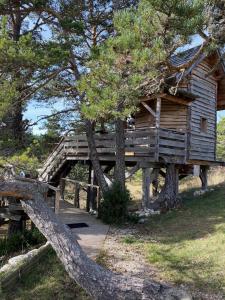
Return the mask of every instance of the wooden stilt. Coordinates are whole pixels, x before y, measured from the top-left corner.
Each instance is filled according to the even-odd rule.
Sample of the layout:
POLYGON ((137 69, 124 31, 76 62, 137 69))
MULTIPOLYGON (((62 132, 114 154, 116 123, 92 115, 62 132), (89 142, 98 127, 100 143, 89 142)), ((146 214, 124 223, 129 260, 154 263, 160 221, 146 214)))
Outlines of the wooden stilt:
POLYGON ((208 188, 208 168, 209 170, 208 166, 201 166, 200 169, 200 175, 199 175, 201 182, 202 186, 202 190, 207 190, 208 188))
POLYGON ((149 168, 142 168, 142 208, 144 209, 148 208, 149 203, 150 199, 150 193, 151 173, 151 169, 149 168))
POLYGON ((154 168, 151 174, 150 192, 150 198, 155 197, 158 195, 158 188, 159 180, 158 182, 159 173, 160 169, 158 168, 154 168))
POLYGON ((60 187, 61 200, 63 201, 66 199, 64 199, 65 185, 66 183, 64 179, 63 180, 63 175, 61 179, 60 178, 60 182, 59 189, 60 187))
POLYGON ((77 182, 74 186, 74 204, 75 208, 80 208, 80 186, 77 182))
POLYGON ((61 196, 61 192, 59 188, 56 192, 55 197, 55 213, 58 214, 60 209, 60 204, 61 196))

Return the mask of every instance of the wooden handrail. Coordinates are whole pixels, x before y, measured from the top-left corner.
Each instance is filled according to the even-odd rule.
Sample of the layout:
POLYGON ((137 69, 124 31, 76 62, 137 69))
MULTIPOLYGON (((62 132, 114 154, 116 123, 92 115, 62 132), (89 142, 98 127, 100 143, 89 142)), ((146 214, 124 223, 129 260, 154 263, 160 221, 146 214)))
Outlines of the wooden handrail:
POLYGON ((92 187, 98 189, 100 188, 98 185, 90 184, 80 181, 70 179, 64 178, 60 179, 62 180, 73 183, 78 184, 83 186, 92 187))

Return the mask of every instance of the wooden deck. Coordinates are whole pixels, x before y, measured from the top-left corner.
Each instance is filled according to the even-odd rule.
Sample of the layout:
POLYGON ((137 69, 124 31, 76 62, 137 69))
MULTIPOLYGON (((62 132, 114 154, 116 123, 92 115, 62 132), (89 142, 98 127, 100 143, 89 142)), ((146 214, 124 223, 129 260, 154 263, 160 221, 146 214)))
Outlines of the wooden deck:
MULTIPOLYGON (((187 138, 185 133, 172 130, 159 128, 147 128, 149 129, 128 130, 125 134, 125 154, 126 162, 156 162, 164 163, 169 162, 182 164, 186 162, 187 154, 187 138)), ((90 153, 86 136, 84 133, 79 135, 73 135, 65 136, 57 146, 44 164, 42 169, 40 171, 40 179, 46 181, 51 181, 51 179, 66 163, 69 164, 72 162, 83 161, 90 161, 90 153)), ((110 162, 115 161, 115 133, 109 133, 105 134, 96 134, 95 138, 97 150, 101 162, 110 162)))

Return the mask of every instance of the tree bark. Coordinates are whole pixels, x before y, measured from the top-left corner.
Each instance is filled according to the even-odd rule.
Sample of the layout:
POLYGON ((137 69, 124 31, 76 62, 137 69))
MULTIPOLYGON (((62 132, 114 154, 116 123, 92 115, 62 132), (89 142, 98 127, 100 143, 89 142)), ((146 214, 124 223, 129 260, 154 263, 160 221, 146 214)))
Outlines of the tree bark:
POLYGON ((119 119, 117 119, 115 124, 116 130, 116 157, 115 172, 114 177, 115 175, 115 181, 119 183, 122 189, 125 190, 125 139, 124 124, 123 120, 119 119))
POLYGON ((101 167, 96 147, 93 130, 93 125, 91 121, 90 120, 86 120, 86 134, 89 148, 90 152, 90 156, 92 163, 93 168, 99 185, 101 190, 103 194, 107 191, 108 191, 108 185, 105 179, 103 171, 101 167))
MULTIPOLYGON (((165 299, 169 300, 182 299, 192 299, 185 292, 159 283, 133 277, 127 277, 116 274, 103 268, 87 257, 72 234, 70 229, 62 223, 44 202, 43 192, 46 193, 46 188, 39 185, 29 184, 33 189, 31 200, 25 200, 21 201, 23 207, 25 211, 37 227, 45 236, 53 247, 68 273, 70 277, 76 281, 82 288, 84 288, 93 299, 104 300, 115 299, 128 300, 151 299, 158 300, 165 299)), ((24 193, 28 184, 15 182, 7 183, 0 181, 0 196, 7 188, 7 192, 15 190, 15 183, 20 195, 24 193)))
POLYGON ((165 183, 160 194, 159 195, 158 199, 152 204, 152 208, 157 209, 161 209, 159 210, 164 211, 177 207, 180 203, 179 204, 178 193, 178 182, 179 184, 178 170, 175 164, 168 164, 166 170, 165 183))

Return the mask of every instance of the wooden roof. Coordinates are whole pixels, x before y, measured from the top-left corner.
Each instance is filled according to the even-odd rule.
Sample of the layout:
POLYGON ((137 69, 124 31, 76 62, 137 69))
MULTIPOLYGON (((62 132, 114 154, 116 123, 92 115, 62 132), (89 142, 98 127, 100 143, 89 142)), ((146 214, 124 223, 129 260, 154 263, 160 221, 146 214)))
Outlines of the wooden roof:
POLYGON ((155 98, 160 92, 165 93, 171 96, 179 97, 183 99, 184 98, 187 103, 189 103, 197 98, 197 96, 186 91, 186 92, 182 88, 182 84, 188 77, 191 74, 192 70, 205 60, 212 65, 212 70, 217 63, 218 65, 213 72, 213 74, 218 84, 217 106, 217 110, 225 110, 225 63, 223 59, 221 59, 222 55, 220 50, 216 50, 213 54, 208 55, 205 53, 201 53, 201 45, 199 45, 176 54, 171 57, 171 64, 174 68, 174 72, 166 79, 162 86, 159 92, 159 87, 157 82, 147 82, 143 84, 142 88, 143 92, 143 96, 146 100, 151 98, 155 98), (175 96, 173 92, 173 87, 176 87, 178 85, 175 96), (195 57, 198 52, 200 53, 195 60, 195 57), (183 69, 185 65, 186 69, 183 69), (181 67, 181 70, 178 68, 181 67))
MULTIPOLYGON (((214 76, 217 81, 218 85, 217 98, 217 110, 225 110, 225 63, 223 59, 222 58, 222 54, 220 50, 218 49, 213 53, 207 56, 205 53, 199 56, 197 60, 193 62, 193 63, 183 74, 183 79, 188 76, 195 67, 203 61, 205 60, 212 65, 212 69, 214 68, 217 63, 218 65, 213 72, 214 76)), ((197 46, 197 47, 192 48, 177 54, 171 57, 171 61, 174 66, 177 67, 187 64, 192 60, 199 50, 200 50, 201 46, 197 46)), ((175 81, 180 80, 181 73, 179 72, 178 72, 173 75, 175 80, 175 81)))

